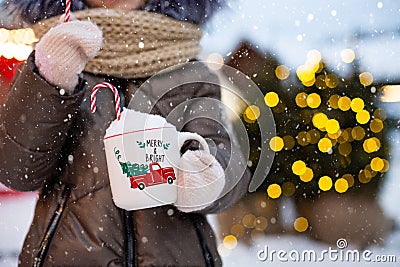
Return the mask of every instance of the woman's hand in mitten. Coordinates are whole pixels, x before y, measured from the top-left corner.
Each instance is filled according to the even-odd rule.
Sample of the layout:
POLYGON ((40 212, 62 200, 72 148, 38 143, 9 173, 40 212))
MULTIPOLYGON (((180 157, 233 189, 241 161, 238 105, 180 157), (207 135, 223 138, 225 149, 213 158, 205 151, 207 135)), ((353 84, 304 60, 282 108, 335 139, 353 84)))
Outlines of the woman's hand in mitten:
POLYGON ((62 23, 49 30, 41 39, 36 46, 35 59, 35 63, 38 68, 41 75, 50 83, 64 89, 67 93, 71 94, 78 83, 78 76, 84 69, 88 61, 95 57, 97 53, 100 49, 102 44, 102 31, 96 25, 89 21, 80 21, 76 20, 65 23, 62 23))
POLYGON ((218 199, 225 185, 225 174, 223 169, 217 160, 210 154, 204 151, 193 151, 189 150, 183 154, 180 163, 177 178, 178 194, 178 198, 175 204, 180 211, 189 212, 201 210, 209 206, 218 199))

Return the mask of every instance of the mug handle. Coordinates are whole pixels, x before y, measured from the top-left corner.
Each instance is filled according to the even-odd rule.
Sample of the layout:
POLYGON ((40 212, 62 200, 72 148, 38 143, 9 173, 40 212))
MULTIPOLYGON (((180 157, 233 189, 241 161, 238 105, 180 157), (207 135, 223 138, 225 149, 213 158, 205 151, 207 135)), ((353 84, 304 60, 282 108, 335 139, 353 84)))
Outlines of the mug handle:
POLYGON ((187 132, 180 132, 179 135, 179 147, 181 148, 186 141, 190 140, 194 140, 199 142, 205 152, 210 153, 209 147, 205 139, 198 134, 197 133, 187 132))

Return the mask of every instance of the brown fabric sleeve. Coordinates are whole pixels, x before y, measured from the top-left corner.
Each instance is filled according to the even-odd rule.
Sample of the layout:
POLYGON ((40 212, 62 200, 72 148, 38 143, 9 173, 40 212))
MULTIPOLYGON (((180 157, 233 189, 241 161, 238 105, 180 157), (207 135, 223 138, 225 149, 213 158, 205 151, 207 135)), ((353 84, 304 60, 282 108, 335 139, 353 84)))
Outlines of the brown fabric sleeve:
MULTIPOLYGON (((65 142, 68 131, 73 122, 83 96, 83 89, 76 94, 68 96, 59 94, 59 90, 45 81, 35 70, 33 53, 27 63, 17 75, 6 102, 1 108, 0 113, 0 181, 13 189, 24 191, 30 191, 38 189, 55 177, 59 171, 60 153, 65 142)), ((83 87, 82 79, 79 86, 83 87)))

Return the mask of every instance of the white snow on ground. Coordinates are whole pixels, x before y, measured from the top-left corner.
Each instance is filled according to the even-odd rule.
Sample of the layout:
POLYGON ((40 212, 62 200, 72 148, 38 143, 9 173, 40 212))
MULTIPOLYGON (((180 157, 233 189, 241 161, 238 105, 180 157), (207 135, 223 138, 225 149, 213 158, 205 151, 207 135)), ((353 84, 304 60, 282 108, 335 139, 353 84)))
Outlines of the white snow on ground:
POLYGON ((34 209, 36 202, 36 193, 25 193, 14 197, 0 197, 0 267, 10 267, 17 266, 17 256, 22 247, 25 236, 33 217, 34 209))
MULTIPOLYGON (((251 247, 240 244, 232 251, 230 255, 223 257, 224 266, 280 266, 305 266, 309 267, 325 265, 330 266, 393 266, 399 266, 400 258, 400 234, 397 232, 397 237, 393 236, 384 247, 371 247, 363 251, 359 251, 350 246, 340 251, 337 247, 329 247, 328 245, 316 242, 308 239, 303 236, 283 235, 271 235, 257 241, 257 244, 251 247), (373 261, 377 255, 384 256, 393 255, 397 262, 378 263, 373 261), (260 249, 266 251, 267 246, 270 256, 273 249, 277 252, 273 256, 268 258, 263 261, 258 258, 260 249), (314 251, 316 254, 315 261, 313 256, 310 261, 308 256, 305 256, 305 260, 302 260, 302 256, 299 257, 300 260, 295 260, 297 251, 301 255, 310 255, 310 251, 314 251), (360 258, 359 262, 355 256, 346 251, 355 251, 360 258), (281 260, 278 259, 278 251, 283 251, 287 254, 281 254, 281 260), (323 250, 329 251, 322 254, 323 250), (332 253, 330 257, 329 250, 332 253), (368 258, 371 262, 367 262, 368 258), (363 258, 363 252, 365 260, 363 258)), ((265 254, 260 254, 260 257, 265 257, 265 254)))

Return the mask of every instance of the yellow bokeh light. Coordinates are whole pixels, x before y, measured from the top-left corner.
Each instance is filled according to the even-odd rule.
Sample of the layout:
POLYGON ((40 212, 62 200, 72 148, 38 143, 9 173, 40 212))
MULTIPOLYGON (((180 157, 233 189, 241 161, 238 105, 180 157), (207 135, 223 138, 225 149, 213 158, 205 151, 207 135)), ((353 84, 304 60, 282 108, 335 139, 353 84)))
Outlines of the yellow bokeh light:
POLYGON ((316 78, 315 85, 318 89, 323 90, 327 88, 325 81, 325 75, 318 75, 316 78))
POLYGON ((334 108, 332 109, 337 109, 339 108, 338 103, 339 98, 340 100, 340 96, 336 94, 332 95, 329 99, 329 103, 330 107, 334 108))
POLYGON ((301 131, 301 133, 300 131, 296 137, 298 144, 300 144, 302 146, 307 146, 309 143, 307 139, 307 132, 303 131, 301 131))
POLYGON ((350 155, 350 154, 352 151, 352 147, 350 143, 346 142, 347 143, 343 143, 339 144, 338 150, 341 155, 346 156, 350 155))
POLYGON ((353 135, 352 137, 352 132, 353 128, 350 127, 346 129, 343 131, 347 132, 348 140, 346 141, 350 142, 353 142, 354 140, 353 135))
POLYGON ((377 133, 381 132, 383 130, 384 126, 382 120, 376 118, 374 119, 370 122, 370 128, 372 132, 377 133))
POLYGON ((238 238, 240 238, 244 236, 245 232, 245 231, 244 227, 240 224, 235 224, 231 227, 230 232, 231 234, 238 238))
POLYGON ((292 196, 295 192, 295 185, 291 182, 286 182, 282 184, 282 193, 286 196, 292 196))
POLYGON ((320 106, 321 102, 321 98, 317 93, 313 93, 309 95, 308 96, 306 100, 307 104, 310 108, 318 108, 320 106))
POLYGON ((281 187, 277 184, 272 184, 270 185, 269 185, 267 189, 267 193, 269 197, 274 199, 279 198, 282 192, 282 191, 281 187))
POLYGON ((346 63, 350 63, 354 61, 355 57, 355 52, 351 49, 345 49, 341 51, 341 57, 342 61, 346 63))
POLYGON ((327 124, 328 119, 327 115, 323 113, 317 113, 313 116, 312 120, 313 124, 316 128, 321 129, 325 128, 326 122, 327 124))
POLYGON ((224 237, 223 242, 224 247, 231 250, 235 248, 237 245, 237 238, 233 235, 228 235, 224 237))
POLYGON ((372 169, 370 164, 369 164, 365 166, 365 170, 369 171, 372 177, 375 177, 378 173, 378 171, 375 171, 372 169))
POLYGON ((329 138, 325 138, 325 137, 321 139, 320 140, 318 143, 318 147, 320 151, 325 153, 329 152, 332 148, 333 144, 332 146, 332 142, 329 138))
POLYGON ((383 109, 380 108, 376 109, 373 113, 374 118, 375 118, 379 119, 383 121, 385 120, 387 116, 385 111, 383 109))
POLYGON ((10 59, 14 58, 19 61, 25 61, 28 57, 32 51, 32 43, 38 40, 35 37, 32 29, 26 29, 8 30, 0 27, 0 57, 2 56, 6 58, 6 59, 10 59))
POLYGON ((265 95, 264 100, 267 106, 272 107, 274 107, 278 105, 279 101, 279 97, 277 93, 273 92, 269 92, 265 95))
POLYGON ((363 139, 365 135, 365 131, 361 126, 357 126, 352 129, 351 134, 353 139, 359 141, 363 139))
POLYGON ((318 71, 317 69, 316 73, 320 73, 324 68, 324 65, 322 61, 319 62, 318 71))
POLYGON ((10 31, 6 29, 2 28, 0 28, 0 44, 3 44, 9 41, 9 35, 10 31))
POLYGON ((378 148, 378 150, 381 146, 381 143, 379 139, 375 137, 370 138, 375 141, 376 145, 378 148))
POLYGON ((334 119, 330 119, 326 122, 325 126, 326 130, 329 134, 333 134, 337 133, 340 129, 340 126, 338 121, 334 119))
POLYGON ((316 80, 315 76, 312 80, 308 81, 303 81, 302 84, 307 87, 309 87, 313 86, 316 81, 316 80))
POLYGON ((354 184, 354 180, 355 182, 353 175, 349 174, 344 174, 342 178, 346 180, 348 184, 348 187, 352 187, 354 184))
POLYGON ((296 94, 296 96, 295 101, 297 105, 298 106, 302 108, 308 107, 307 106, 307 98, 308 94, 303 92, 296 94))
POLYGON ((249 124, 254 123, 255 123, 255 120, 249 120, 251 119, 247 118, 246 113, 243 112, 243 120, 247 123, 251 123, 249 124))
POLYGON ((324 176, 320 178, 318 182, 319 188, 323 191, 327 191, 331 189, 332 185, 333 185, 332 180, 329 176, 324 176))
POLYGON ((372 153, 378 151, 380 148, 380 143, 379 139, 375 138, 370 138, 365 140, 363 143, 363 147, 364 151, 368 153, 372 153))
POLYGON ((32 47, 30 45, 18 44, 16 46, 15 44, 14 54, 14 58, 18 60, 19 61, 23 61, 27 59, 32 51, 32 47))
POLYGON ((348 133, 348 140, 346 141, 350 142, 353 142, 354 140, 353 136, 352 135, 352 130, 354 130, 350 127, 344 130, 345 131, 348 133))
POLYGON ((390 166, 389 162, 385 159, 382 159, 384 163, 384 167, 383 168, 380 172, 382 172, 383 173, 388 171, 390 166))
POLYGON ((381 158, 377 157, 376 157, 372 159, 370 165, 372 170, 377 172, 382 170, 383 169, 385 164, 384 165, 384 161, 381 158))
POLYGON ((279 65, 275 70, 275 74, 278 79, 283 80, 287 79, 289 77, 290 73, 289 68, 287 66, 283 65, 279 65))
POLYGON ((307 141, 308 142, 311 144, 315 144, 318 143, 318 142, 320 138, 320 134, 318 130, 314 129, 313 129, 309 131, 308 131, 306 135, 307 141))
POLYGON ((268 224, 268 222, 266 218, 262 216, 258 217, 257 217, 254 222, 254 227, 256 230, 263 231, 267 228, 268 224))
POLYGON ((320 51, 316 50, 317 49, 313 49, 307 52, 307 61, 306 59, 307 64, 315 65, 319 65, 320 60, 321 62, 322 57, 320 51))
POLYGON ((256 219, 255 215, 251 214, 247 214, 243 216, 242 221, 243 226, 247 228, 254 228, 254 220, 256 219))
POLYGON ((273 151, 277 152, 282 150, 284 146, 284 140, 280 137, 278 136, 276 136, 272 138, 271 139, 269 143, 270 147, 273 151))
POLYGON ((293 173, 300 176, 301 175, 305 173, 306 171, 306 167, 307 169, 305 162, 301 160, 299 160, 295 161, 292 165, 292 169, 293 173))
MULTIPOLYGON (((341 131, 338 132, 338 133, 331 135, 333 134, 329 134, 327 133, 324 137, 330 140, 332 144, 332 147, 336 146, 337 142, 337 139, 340 135, 341 131)), ((327 151, 330 152, 332 151, 327 151)))
POLYGON ((249 120, 251 121, 255 121, 259 118, 260 114, 260 110, 257 105, 252 105, 247 107, 244 113, 249 120))
POLYGON ((326 74, 325 81, 326 85, 330 88, 335 88, 339 85, 339 81, 338 77, 334 74, 328 74, 327 76, 326 74))
POLYGON ((314 80, 315 80, 315 72, 312 67, 311 69, 309 66, 304 65, 300 65, 296 70, 296 73, 300 81, 304 82, 308 82, 314 80))
POLYGON ((348 142, 350 142, 350 134, 348 129, 344 129, 343 131, 340 131, 341 133, 337 140, 340 144, 348 142))
POLYGON ((298 232, 304 232, 308 229, 309 223, 308 225, 308 220, 304 217, 298 217, 294 222, 294 229, 298 232))
POLYGON ((365 170, 360 171, 360 173, 358 175, 358 179, 360 182, 366 184, 364 183, 369 183, 371 181, 372 177, 371 173, 367 170, 363 169, 365 170))
POLYGON ((334 140, 333 145, 333 146, 336 145, 337 141, 337 140, 340 136, 342 132, 340 129, 335 133, 331 134, 332 133, 327 133, 327 135, 333 142, 334 140))
POLYGON ((353 98, 355 99, 351 100, 351 109, 355 112, 357 113, 358 112, 364 109, 364 101, 360 98, 353 98))
POLYGON ((351 99, 349 97, 345 96, 344 97, 340 97, 338 101, 338 106, 340 110, 344 111, 348 111, 351 107, 351 99))
POLYGON ((300 176, 300 180, 304 182, 309 182, 313 179, 314 175, 313 170, 310 168, 306 167, 306 171, 302 174, 300 176))
POLYGON ((338 158, 339 162, 339 163, 341 167, 346 168, 350 166, 351 162, 351 161, 350 157, 342 156, 338 158))
POLYGON ((361 124, 367 124, 370 119, 370 113, 366 110, 362 110, 358 112, 357 111, 356 118, 357 122, 361 124))
POLYGON ((289 150, 293 148, 295 145, 295 140, 292 136, 288 135, 283 137, 284 144, 284 148, 285 150, 289 150))
POLYGON ((342 193, 346 192, 349 186, 348 187, 348 183, 347 180, 343 178, 339 178, 335 183, 335 189, 338 193, 342 193))
POLYGON ((364 72, 359 75, 360 83, 365 86, 368 86, 372 84, 373 82, 373 75, 369 72, 364 72))

